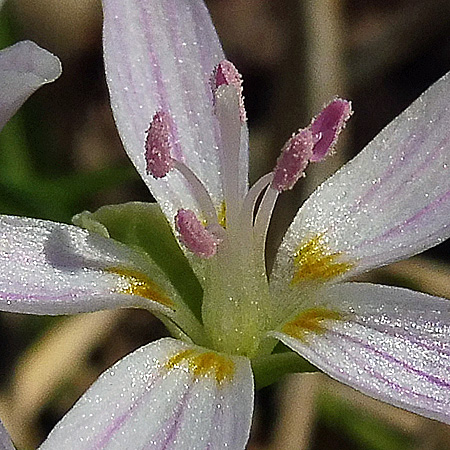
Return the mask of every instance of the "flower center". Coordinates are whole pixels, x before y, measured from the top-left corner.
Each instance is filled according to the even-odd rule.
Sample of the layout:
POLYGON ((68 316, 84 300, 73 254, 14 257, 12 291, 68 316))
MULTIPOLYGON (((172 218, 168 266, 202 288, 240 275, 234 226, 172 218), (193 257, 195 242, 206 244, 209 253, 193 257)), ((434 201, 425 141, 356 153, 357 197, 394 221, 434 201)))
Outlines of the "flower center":
POLYGON ((293 135, 286 143, 273 171, 262 178, 244 192, 242 188, 246 181, 247 173, 243 173, 242 156, 247 150, 246 129, 241 76, 230 62, 224 60, 215 69, 211 79, 215 114, 220 132, 221 142, 219 147, 222 179, 223 201, 216 206, 211 198, 206 187, 189 166, 174 157, 175 145, 173 119, 168 111, 156 111, 147 133, 145 152, 148 172, 158 179, 172 170, 177 170, 189 184, 194 195, 200 214, 188 209, 180 209, 174 220, 181 241, 186 248, 204 262, 202 272, 204 292, 202 311, 204 325, 215 350, 252 357, 269 352, 273 349, 261 338, 272 328, 271 317, 275 316, 271 310, 275 306, 269 295, 268 280, 265 267, 265 247, 267 232, 275 204, 280 193, 293 187, 299 178, 303 176, 309 162, 322 160, 329 153, 338 135, 351 113, 350 103, 336 98, 316 117, 308 127, 293 135))

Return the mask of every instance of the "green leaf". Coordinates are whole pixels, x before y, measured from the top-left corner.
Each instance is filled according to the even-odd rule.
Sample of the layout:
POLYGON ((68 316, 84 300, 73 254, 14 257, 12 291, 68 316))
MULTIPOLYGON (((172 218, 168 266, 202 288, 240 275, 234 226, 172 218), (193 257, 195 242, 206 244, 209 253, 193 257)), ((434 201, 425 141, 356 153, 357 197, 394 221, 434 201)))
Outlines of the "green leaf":
POLYGON ((201 321, 201 304, 203 296, 202 288, 189 263, 178 244, 165 217, 156 203, 129 202, 124 204, 105 206, 92 213, 86 211, 73 217, 74 224, 114 239, 145 252, 166 274, 168 278, 180 294, 185 302, 197 318, 201 321))

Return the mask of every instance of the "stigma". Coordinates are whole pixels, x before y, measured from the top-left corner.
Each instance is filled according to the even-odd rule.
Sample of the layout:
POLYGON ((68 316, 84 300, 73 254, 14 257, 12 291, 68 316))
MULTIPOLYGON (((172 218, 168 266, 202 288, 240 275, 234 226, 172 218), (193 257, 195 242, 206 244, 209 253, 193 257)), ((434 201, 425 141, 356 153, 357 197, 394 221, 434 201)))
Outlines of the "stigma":
POLYGON ((219 86, 233 86, 237 90, 239 99, 239 115, 241 123, 245 123, 247 119, 244 102, 242 82, 242 76, 231 62, 227 60, 222 60, 216 67, 213 72, 211 79, 211 85, 214 101, 215 102, 218 95, 219 86))

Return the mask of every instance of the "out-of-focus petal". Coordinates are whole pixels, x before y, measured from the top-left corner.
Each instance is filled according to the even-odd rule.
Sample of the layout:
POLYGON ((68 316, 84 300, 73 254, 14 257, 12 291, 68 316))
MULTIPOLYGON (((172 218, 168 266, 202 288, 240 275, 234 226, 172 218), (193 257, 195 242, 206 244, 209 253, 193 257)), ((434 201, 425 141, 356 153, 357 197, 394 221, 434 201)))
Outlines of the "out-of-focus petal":
POLYGON ((177 212, 182 207, 199 212, 190 187, 175 169, 158 181, 146 172, 145 148, 146 132, 155 113, 162 110, 173 118, 172 137, 174 142, 173 157, 189 166, 208 189, 218 209, 223 199, 219 154, 220 136, 216 118, 213 111, 213 99, 210 81, 214 68, 224 57, 222 50, 206 7, 202 0, 129 0, 104 0, 104 48, 106 71, 112 106, 118 129, 127 152, 171 223, 177 212))
MULTIPOLYGON (((15 450, 14 446, 6 429, 1 421, 0 422, 0 450, 15 450)), ((1 4, 0 2, 0 6, 1 8, 1 4)))
POLYGON ((450 301, 401 288, 361 283, 344 283, 323 290, 317 300, 279 331, 272 334, 330 376, 355 388, 368 395, 427 417, 450 423, 450 301))
POLYGON ((243 450, 248 439, 253 407, 253 380, 249 361, 245 358, 223 356, 202 348, 168 338, 148 345, 129 355, 103 374, 53 430, 39 450, 98 450, 102 449, 113 450, 131 449, 174 450, 243 450))
POLYGON ((450 236, 450 108, 450 74, 447 74, 424 93, 405 111, 381 132, 361 153, 318 188, 304 204, 285 236, 279 251, 273 274, 273 281, 288 284, 296 277, 295 282, 310 280, 325 280, 348 276, 416 254, 443 241, 450 236), (304 251, 309 248, 309 265, 294 263, 295 254, 304 251), (333 268, 323 259, 318 261, 320 254, 332 257, 333 268))
POLYGON ((0 51, 0 130, 11 117, 27 99, 34 92, 40 87, 45 84, 53 81, 59 77, 61 73, 61 64, 58 58, 49 52, 30 41, 23 41, 0 51))
POLYGON ((174 305, 174 294, 164 282, 164 278, 146 257, 124 245, 74 226, 34 219, 6 216, 0 216, 0 310, 15 312, 39 314, 69 314, 99 310, 125 306, 138 306, 170 314, 174 305))

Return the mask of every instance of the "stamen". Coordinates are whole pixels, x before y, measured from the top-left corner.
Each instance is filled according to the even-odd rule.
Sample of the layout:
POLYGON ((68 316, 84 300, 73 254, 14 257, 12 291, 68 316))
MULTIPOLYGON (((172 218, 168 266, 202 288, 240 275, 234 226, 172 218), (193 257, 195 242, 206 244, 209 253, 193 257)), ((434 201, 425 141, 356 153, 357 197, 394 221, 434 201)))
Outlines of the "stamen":
POLYGON ((207 190, 201 181, 190 168, 183 163, 177 160, 173 160, 173 167, 179 171, 183 176, 189 184, 192 192, 201 210, 205 215, 208 222, 213 223, 218 222, 217 212, 207 190))
POLYGON ((313 162, 321 161, 332 151, 333 147, 337 140, 339 134, 352 114, 351 102, 338 98, 336 98, 322 110, 322 112, 314 119, 309 127, 312 133, 314 141, 314 148, 311 160, 313 162))
POLYGON ((184 163, 173 158, 171 155, 175 145, 175 139, 173 134, 174 124, 173 120, 169 113, 162 111, 157 111, 154 116, 147 132, 147 136, 145 144, 145 155, 147 166, 147 172, 156 178, 161 178, 167 175, 170 170, 177 169, 188 183, 201 211, 205 215, 208 222, 217 222, 217 213, 213 203, 205 187, 196 175, 184 163))
POLYGON ((244 200, 241 211, 242 224, 253 223, 254 211, 257 201, 260 196, 273 179, 273 174, 272 172, 263 176, 256 182, 253 185, 248 192, 244 200))
POLYGON ((300 177, 304 175, 304 172, 313 154, 314 142, 312 132, 308 129, 303 129, 289 139, 282 150, 282 153, 277 161, 277 165, 274 171, 274 176, 272 184, 273 188, 280 192, 287 190, 292 188, 300 177))
POLYGON ((177 229, 180 234, 181 240, 191 252, 204 259, 210 258, 216 254, 219 239, 212 233, 205 228, 192 210, 184 209, 180 209, 175 218, 175 224, 177 229))
POLYGON ((265 192, 258 210, 255 220, 254 230, 255 242, 255 248, 260 248, 264 253, 265 247, 265 243, 270 222, 271 217, 277 200, 280 192, 271 185, 265 192))
POLYGON ((212 90, 215 97, 217 88, 223 85, 230 85, 234 86, 237 90, 239 94, 239 103, 240 117, 241 123, 245 123, 247 119, 246 114, 244 103, 243 91, 242 86, 242 77, 236 68, 231 62, 227 60, 222 60, 216 67, 214 71, 211 81, 212 90))
POLYGON ((254 232, 256 242, 255 247, 264 248, 265 241, 271 218, 278 196, 282 192, 292 188, 301 176, 303 176, 306 168, 310 162, 316 162, 322 160, 329 154, 339 135, 352 113, 351 102, 337 98, 330 103, 312 122, 308 128, 301 130, 286 142, 273 173, 273 181, 264 194, 255 219, 254 232))
POLYGON ((167 112, 161 111, 157 111, 154 116, 147 131, 147 135, 145 143, 145 151, 146 167, 147 173, 156 178, 163 178, 173 168, 173 160, 171 154, 174 147, 175 141, 172 131, 174 125, 171 117, 167 112))

